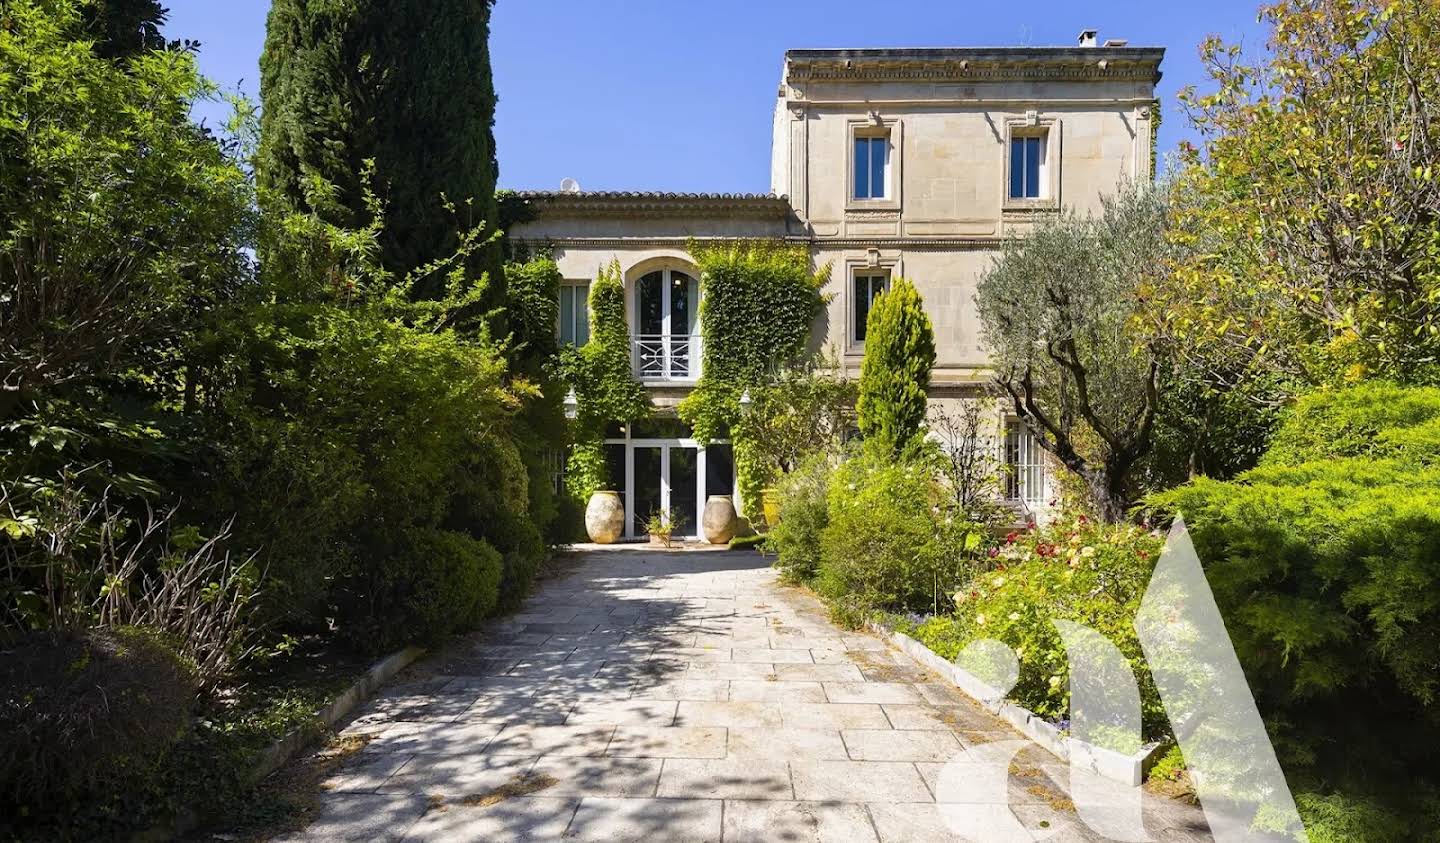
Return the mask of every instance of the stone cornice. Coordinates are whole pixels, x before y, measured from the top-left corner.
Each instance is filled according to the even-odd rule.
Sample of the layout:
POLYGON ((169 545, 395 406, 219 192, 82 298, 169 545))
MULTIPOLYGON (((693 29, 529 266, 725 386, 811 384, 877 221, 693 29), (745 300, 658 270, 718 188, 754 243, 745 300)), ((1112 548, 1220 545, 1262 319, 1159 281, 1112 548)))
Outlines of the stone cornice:
POLYGON ((793 213, 787 197, 770 194, 687 193, 623 191, 579 192, 523 191, 513 194, 514 198, 541 215, 571 217, 707 217, 785 219, 793 213))
POLYGON ((1020 48, 853 49, 827 50, 791 50, 786 53, 785 83, 800 87, 812 82, 931 82, 1044 81, 1130 81, 1157 83, 1161 76, 1159 69, 1165 48, 1137 47, 1070 47, 1020 48))
MULTIPOLYGON (((782 239, 787 242, 800 244, 820 249, 888 248, 918 251, 983 251, 1000 249, 1007 237, 823 237, 789 236, 782 239)), ((724 237, 566 237, 526 236, 522 234, 512 237, 516 242, 532 246, 557 246, 573 248, 619 249, 683 248, 689 241, 728 241, 745 238, 724 237)))

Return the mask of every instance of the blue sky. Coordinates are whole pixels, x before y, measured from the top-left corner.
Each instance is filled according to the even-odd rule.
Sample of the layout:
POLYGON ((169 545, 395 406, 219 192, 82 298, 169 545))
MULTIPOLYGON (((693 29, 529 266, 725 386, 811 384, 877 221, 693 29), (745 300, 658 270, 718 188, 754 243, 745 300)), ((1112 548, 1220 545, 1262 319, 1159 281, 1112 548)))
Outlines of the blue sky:
MULTIPOLYGON (((1101 38, 1128 38, 1131 44, 1167 47, 1160 90, 1165 106, 1159 149, 1169 151, 1190 134, 1174 96, 1185 84, 1205 85, 1196 47, 1210 33, 1259 49, 1265 34, 1256 21, 1256 0, 1212 0, 1202 3, 1030 0, 1024 3, 904 0, 736 0, 497 0, 492 27, 492 59, 499 98, 496 127, 502 188, 555 189, 564 177, 575 177, 586 190, 650 189, 682 191, 765 192, 769 185, 770 118, 784 50, 803 47, 1068 45, 1082 28, 1099 28, 1101 38)), ((200 40, 202 70, 219 83, 256 94, 269 0, 171 0, 170 37, 200 40)))

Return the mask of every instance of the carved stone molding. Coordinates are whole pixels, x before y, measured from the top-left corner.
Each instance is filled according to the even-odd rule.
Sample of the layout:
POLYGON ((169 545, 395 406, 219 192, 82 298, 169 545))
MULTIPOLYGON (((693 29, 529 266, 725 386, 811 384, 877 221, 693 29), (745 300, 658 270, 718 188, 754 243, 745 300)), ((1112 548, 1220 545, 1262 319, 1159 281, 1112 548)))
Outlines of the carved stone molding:
POLYGON ((1159 77, 1158 67, 1165 50, 1161 48, 1130 47, 1114 48, 970 48, 822 50, 794 50, 787 52, 787 83, 793 86, 816 81, 916 82, 1103 80, 1155 82, 1159 77))
POLYGON ((540 214, 568 217, 645 217, 704 216, 738 218, 784 219, 791 215, 792 209, 788 197, 769 194, 734 194, 643 192, 577 192, 524 191, 516 193, 515 197, 540 214))
POLYGON ((895 223, 900 221, 900 211, 896 209, 874 209, 853 208, 845 210, 845 221, 849 223, 895 223))

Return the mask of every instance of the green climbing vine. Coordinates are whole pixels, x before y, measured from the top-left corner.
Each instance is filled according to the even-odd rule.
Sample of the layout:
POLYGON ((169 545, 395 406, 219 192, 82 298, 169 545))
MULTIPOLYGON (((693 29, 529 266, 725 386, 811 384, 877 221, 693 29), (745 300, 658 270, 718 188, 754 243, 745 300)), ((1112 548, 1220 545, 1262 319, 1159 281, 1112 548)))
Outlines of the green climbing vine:
POLYGON ((567 491, 582 505, 596 489, 603 489, 611 479, 607 475, 603 444, 605 426, 612 422, 629 422, 647 417, 652 409, 643 385, 634 378, 631 363, 623 277, 617 260, 602 268, 589 293, 590 339, 580 349, 566 348, 561 353, 562 378, 574 388, 578 402, 577 416, 572 426, 573 444, 566 471, 567 491))
POLYGON ((687 248, 700 269, 702 287, 700 319, 705 341, 701 381, 677 408, 681 418, 692 426, 696 440, 706 442, 730 435, 745 515, 753 519, 759 512, 761 490, 775 480, 776 468, 757 454, 740 409, 740 398, 746 389, 755 390, 772 382, 783 366, 808 359, 811 327, 828 300, 822 291, 829 279, 829 266, 812 273, 808 248, 778 241, 752 240, 702 244, 692 241, 687 248))

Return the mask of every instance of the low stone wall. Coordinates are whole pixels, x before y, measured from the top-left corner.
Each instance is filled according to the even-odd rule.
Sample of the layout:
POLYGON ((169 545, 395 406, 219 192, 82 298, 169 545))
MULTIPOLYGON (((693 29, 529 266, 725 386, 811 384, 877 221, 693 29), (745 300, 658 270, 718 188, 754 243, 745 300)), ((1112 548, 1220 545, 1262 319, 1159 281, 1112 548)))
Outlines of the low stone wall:
POLYGON ((957 665, 944 659, 915 639, 872 622, 870 628, 922 665, 938 674, 1023 734, 1063 760, 1108 779, 1132 786, 1142 785, 1145 775, 1158 757, 1164 745, 1157 743, 1147 744, 1132 756, 1087 743, 1069 736, 1038 715, 1004 698, 1004 694, 957 665))

